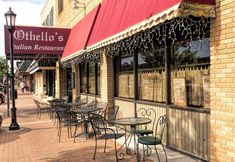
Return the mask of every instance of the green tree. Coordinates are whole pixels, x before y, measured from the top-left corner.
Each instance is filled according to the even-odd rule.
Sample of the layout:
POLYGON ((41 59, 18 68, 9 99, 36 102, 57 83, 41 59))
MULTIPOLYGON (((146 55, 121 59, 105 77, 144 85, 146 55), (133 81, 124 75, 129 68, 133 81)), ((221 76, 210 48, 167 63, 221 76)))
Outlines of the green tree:
POLYGON ((198 63, 198 59, 199 59, 197 55, 197 51, 191 51, 190 47, 187 48, 183 49, 185 50, 180 49, 182 50, 176 50, 174 54, 174 62, 175 66, 188 65, 196 64, 198 63))
POLYGON ((0 56, 0 80, 2 80, 4 75, 7 73, 8 69, 8 65, 7 61, 4 57, 0 56))

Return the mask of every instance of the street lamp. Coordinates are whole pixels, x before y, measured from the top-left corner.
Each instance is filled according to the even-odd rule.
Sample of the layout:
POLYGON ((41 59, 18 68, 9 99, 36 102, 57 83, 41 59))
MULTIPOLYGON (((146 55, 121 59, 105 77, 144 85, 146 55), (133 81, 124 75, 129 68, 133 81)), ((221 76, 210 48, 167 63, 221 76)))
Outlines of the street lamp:
POLYGON ((9 126, 9 130, 19 130, 20 128, 20 127, 17 122, 16 113, 15 100, 15 96, 14 79, 14 73, 13 50, 13 33, 15 29, 15 25, 16 15, 14 12, 13 13, 10 7, 9 10, 6 14, 5 12, 6 24, 6 28, 8 29, 10 38, 10 54, 11 72, 10 71, 11 79, 11 94, 12 100, 11 117, 11 125, 9 126))

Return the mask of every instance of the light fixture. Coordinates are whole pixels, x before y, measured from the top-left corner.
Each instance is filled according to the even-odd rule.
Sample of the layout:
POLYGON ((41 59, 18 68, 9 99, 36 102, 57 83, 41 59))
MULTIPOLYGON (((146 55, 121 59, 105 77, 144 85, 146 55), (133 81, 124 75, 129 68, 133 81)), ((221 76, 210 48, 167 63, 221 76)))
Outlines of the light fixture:
POLYGON ((10 40, 9 42, 10 46, 10 56, 11 70, 10 74, 11 80, 11 96, 12 100, 11 117, 11 123, 9 127, 10 132, 11 131, 15 130, 19 130, 20 128, 20 127, 17 122, 16 112, 15 101, 15 96, 14 79, 14 61, 13 63, 14 58, 13 49, 13 33, 15 29, 16 14, 9 8, 9 10, 6 14, 5 12, 6 24, 6 28, 7 28, 9 32, 9 36, 10 40))
POLYGON ((86 5, 85 7, 85 2, 81 2, 78 0, 73 0, 73 7, 74 9, 83 8, 85 9, 86 5))

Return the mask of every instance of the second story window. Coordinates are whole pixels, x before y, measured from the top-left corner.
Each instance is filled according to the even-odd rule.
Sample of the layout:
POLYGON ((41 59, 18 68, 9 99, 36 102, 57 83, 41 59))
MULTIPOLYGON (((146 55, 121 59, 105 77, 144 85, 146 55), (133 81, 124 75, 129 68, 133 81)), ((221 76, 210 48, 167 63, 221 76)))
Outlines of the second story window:
POLYGON ((58 15, 60 15, 60 14, 63 10, 63 0, 58 0, 58 15))

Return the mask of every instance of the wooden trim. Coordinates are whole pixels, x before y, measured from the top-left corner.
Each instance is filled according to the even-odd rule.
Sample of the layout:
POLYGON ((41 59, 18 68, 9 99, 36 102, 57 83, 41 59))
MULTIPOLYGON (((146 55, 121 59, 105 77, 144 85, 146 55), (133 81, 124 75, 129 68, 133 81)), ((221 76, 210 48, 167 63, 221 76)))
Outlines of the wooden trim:
POLYGON ((169 105, 169 108, 182 110, 189 111, 197 112, 210 114, 211 110, 208 108, 203 108, 189 107, 188 106, 186 107, 174 105, 169 105))
POLYGON ((168 108, 169 107, 171 109, 177 109, 181 110, 190 111, 202 113, 210 114, 210 109, 208 108, 204 108, 188 107, 188 106, 186 107, 174 105, 167 105, 164 103, 160 103, 148 101, 142 101, 140 100, 134 101, 134 99, 124 98, 120 97, 116 97, 113 99, 118 100, 130 102, 134 102, 132 103, 136 102, 136 104, 143 104, 153 106, 164 108, 168 108))

